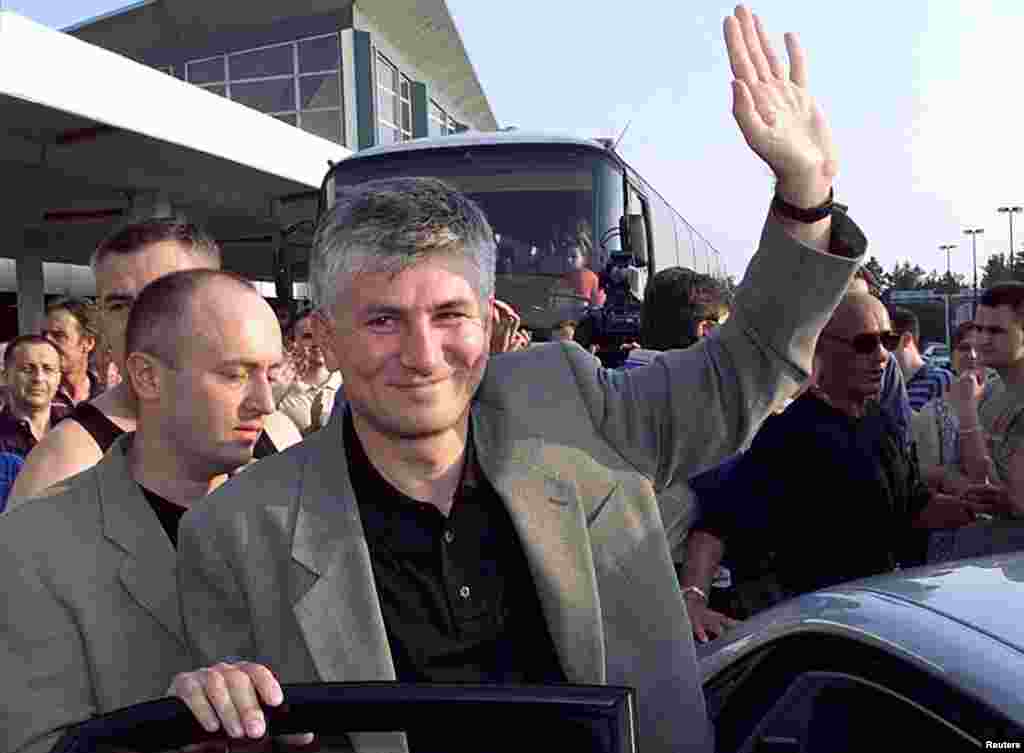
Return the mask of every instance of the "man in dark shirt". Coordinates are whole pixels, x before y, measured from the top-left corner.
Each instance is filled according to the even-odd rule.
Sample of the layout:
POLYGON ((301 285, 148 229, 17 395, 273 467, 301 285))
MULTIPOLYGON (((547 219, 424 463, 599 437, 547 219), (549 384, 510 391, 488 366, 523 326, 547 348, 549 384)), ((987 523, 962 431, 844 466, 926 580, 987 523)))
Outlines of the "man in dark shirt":
POLYGON ((94 399, 104 391, 104 383, 88 366, 97 341, 97 328, 94 306, 87 301, 75 298, 59 299, 47 307, 47 318, 42 334, 58 348, 62 357, 62 379, 54 404, 68 414, 77 404, 94 399))
MULTIPOLYGON (((734 69, 735 114, 748 143, 777 170, 779 195, 731 317, 714 336, 689 349, 670 351, 646 368, 610 372, 574 343, 557 343, 487 359, 494 305, 495 235, 478 206, 438 179, 394 178, 348 187, 323 219, 309 260, 317 336, 339 358, 356 435, 374 469, 403 495, 437 510, 426 530, 455 548, 447 553, 458 570, 448 579, 445 552, 431 548, 433 562, 395 575, 360 515, 379 500, 345 456, 344 413, 307 440, 233 479, 182 519, 178 582, 189 642, 207 668, 176 678, 174 689, 208 730, 223 728, 233 737, 265 735, 267 721, 256 700, 278 705, 285 700, 278 681, 393 681, 437 670, 438 658, 468 638, 469 618, 494 612, 486 603, 506 581, 536 591, 558 665, 538 654, 526 671, 565 676, 570 682, 634 687, 645 750, 700 753, 714 749, 692 639, 660 514, 662 491, 681 488, 693 472, 716 463, 745 443, 773 403, 794 390, 810 365, 812 344, 847 285, 866 242, 853 223, 830 202, 835 165, 830 138, 805 89, 805 64, 795 37, 788 38, 793 66, 789 80, 778 64, 768 67, 754 18, 742 5, 724 27, 734 69), (501 540, 487 553, 465 541, 460 530, 468 488, 475 465, 494 488, 513 524, 482 517, 468 529, 494 528, 501 540), (457 604, 437 617, 417 646, 409 626, 441 590, 457 604), (396 585, 401 593, 421 589, 391 617, 381 591, 396 585), (772 97, 774 126, 762 121, 750 92, 772 97), (391 644, 415 650, 415 662, 396 661, 391 644), (529 580, 517 575, 520 556, 528 561, 529 580), (432 633, 449 619, 451 634, 432 633)), ((479 638, 523 656, 548 642, 542 631, 505 627, 478 631, 479 638)), ((507 659, 477 646, 474 660, 450 668, 466 679, 507 673, 507 659)), ((351 733, 355 750, 404 750, 402 737, 351 733)), ((509 601, 512 625, 529 620, 533 607, 515 595, 509 601)), ((412 562, 415 542, 399 535, 385 541, 400 550, 397 561, 412 562)), ((483 749, 502 741, 506 729, 484 730, 483 749)), ((449 727, 449 750, 468 730, 449 727)), ((488 492, 476 514, 489 517, 488 492)))
POLYGON ((12 341, 4 354, 4 369, 10 397, 0 412, 0 452, 10 452, 24 458, 37 443, 63 415, 51 405, 61 380, 61 361, 60 354, 56 347, 44 337, 36 335, 23 335, 12 341))
POLYGON ((711 577, 721 561, 726 542, 736 538, 774 552, 776 573, 787 598, 843 582, 925 562, 926 529, 955 527, 969 523, 982 508, 966 500, 930 492, 920 476, 916 458, 903 441, 896 421, 877 404, 887 363, 900 336, 892 334, 886 309, 880 301, 864 293, 848 294, 819 338, 814 385, 782 413, 767 420, 747 452, 717 477, 717 488, 704 486, 699 476, 694 482, 702 505, 688 547, 682 584, 697 638, 703 640, 729 624, 706 606, 711 577))
MULTIPOLYGON (((176 674, 192 667, 184 636, 175 579, 178 524, 186 508, 207 496, 231 471, 250 462, 266 416, 274 411, 268 372, 282 360, 281 332, 274 313, 250 283, 226 272, 192 270, 168 274, 141 290, 127 324, 126 382, 138 405, 137 430, 120 436, 98 464, 4 514, 0 532, 0 603, 13 606, 0 611, 0 750, 47 751, 64 728, 96 715, 162 696, 176 674)), ((28 347, 15 345, 10 352, 15 364, 28 347)), ((54 348, 43 340, 42 350, 51 354, 54 348)))

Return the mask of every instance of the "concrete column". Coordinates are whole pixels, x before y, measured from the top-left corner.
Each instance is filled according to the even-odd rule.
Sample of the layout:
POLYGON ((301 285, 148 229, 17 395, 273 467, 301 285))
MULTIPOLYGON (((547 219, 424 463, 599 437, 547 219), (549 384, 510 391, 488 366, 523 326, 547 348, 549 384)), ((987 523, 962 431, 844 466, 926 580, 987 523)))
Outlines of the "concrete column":
POLYGON ((18 296, 18 334, 39 334, 43 326, 45 315, 45 288, 42 256, 37 253, 30 252, 16 261, 16 273, 18 296))
POLYGON ((341 34, 341 63, 343 110, 343 144, 354 152, 358 147, 358 111, 356 93, 357 84, 355 60, 355 31, 351 29, 342 29, 341 34))

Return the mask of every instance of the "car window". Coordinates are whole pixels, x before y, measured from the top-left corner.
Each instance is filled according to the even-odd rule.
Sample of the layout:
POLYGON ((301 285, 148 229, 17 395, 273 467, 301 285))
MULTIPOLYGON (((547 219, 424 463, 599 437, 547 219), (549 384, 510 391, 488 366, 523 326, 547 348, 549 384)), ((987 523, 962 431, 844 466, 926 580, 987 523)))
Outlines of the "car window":
POLYGON ((740 750, 746 753, 762 750, 767 743, 776 751, 791 750, 795 753, 847 753, 887 748, 896 729, 903 739, 911 740, 923 749, 951 751, 982 747, 982 743, 940 717, 908 699, 877 684, 847 674, 810 672, 798 677, 740 750))
POLYGON ((972 749, 989 741, 1022 740, 1024 730, 954 685, 955 678, 938 678, 893 655, 847 637, 817 634, 783 638, 728 666, 705 682, 706 703, 716 729, 718 752, 769 751, 777 753, 816 750, 843 750, 833 736, 831 744, 821 742, 830 727, 854 726, 857 743, 884 751, 893 745, 880 736, 864 743, 863 734, 892 734, 893 720, 908 719, 922 740, 935 740, 935 746, 924 746, 920 749, 943 750, 972 749), (849 716, 843 716, 842 706, 848 707, 849 716))

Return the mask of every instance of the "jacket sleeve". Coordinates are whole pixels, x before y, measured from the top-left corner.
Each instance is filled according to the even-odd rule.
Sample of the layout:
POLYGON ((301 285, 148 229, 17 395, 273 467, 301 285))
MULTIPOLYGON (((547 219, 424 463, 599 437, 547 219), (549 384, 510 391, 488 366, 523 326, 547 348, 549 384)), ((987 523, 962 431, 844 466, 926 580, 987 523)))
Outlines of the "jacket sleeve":
MULTIPOLYGON (((33 557, 27 557, 9 539, 0 542, 0 644, 0 750, 22 753, 43 753, 50 750, 65 728, 90 718, 97 712, 89 665, 83 640, 73 615, 33 557)), ((6 520, 2 523, 10 526, 17 521, 6 520)))
POLYGON ((178 556, 178 577, 179 595, 187 642, 196 667, 208 667, 221 661, 242 660, 258 661, 258 656, 248 606, 244 591, 228 561, 231 553, 227 548, 227 539, 217 527, 223 523, 207 508, 193 510, 183 518, 179 533, 178 556))
POLYGON ((821 252, 793 240, 775 219, 767 220, 760 244, 737 293, 733 312, 728 321, 712 336, 687 349, 666 352, 650 366, 623 371, 601 369, 579 348, 569 356, 592 420, 608 441, 639 471, 653 480, 656 491, 677 483, 685 484, 693 474, 711 468, 746 445, 770 411, 808 379, 816 340, 848 286, 867 244, 862 232, 844 213, 833 214, 833 245, 856 250, 856 258, 821 252))

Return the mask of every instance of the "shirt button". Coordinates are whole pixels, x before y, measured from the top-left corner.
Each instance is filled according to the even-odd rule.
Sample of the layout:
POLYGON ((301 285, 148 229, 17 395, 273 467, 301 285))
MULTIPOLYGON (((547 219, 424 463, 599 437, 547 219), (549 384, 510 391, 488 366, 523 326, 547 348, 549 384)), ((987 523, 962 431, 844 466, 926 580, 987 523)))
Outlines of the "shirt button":
POLYGON ((451 530, 446 530, 443 535, 444 540, 447 544, 451 544, 454 540, 454 534, 451 530))
POLYGON ((464 599, 469 599, 471 591, 469 587, 464 585, 459 589, 459 595, 464 599))

